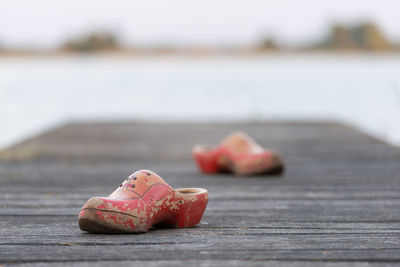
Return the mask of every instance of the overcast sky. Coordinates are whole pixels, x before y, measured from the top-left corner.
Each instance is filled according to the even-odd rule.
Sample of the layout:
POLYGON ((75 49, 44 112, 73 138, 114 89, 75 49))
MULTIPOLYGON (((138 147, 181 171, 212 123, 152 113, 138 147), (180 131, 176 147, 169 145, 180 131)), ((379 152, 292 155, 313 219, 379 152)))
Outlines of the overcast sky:
POLYGON ((56 46, 66 39, 89 31, 102 29, 115 31, 125 43, 140 45, 202 45, 215 46, 255 44, 264 36, 272 36, 281 43, 290 44, 306 43, 318 39, 325 33, 332 22, 354 23, 364 20, 374 21, 391 40, 400 41, 400 0, 139 0, 0 0, 0 45, 24 47, 51 48, 56 46))

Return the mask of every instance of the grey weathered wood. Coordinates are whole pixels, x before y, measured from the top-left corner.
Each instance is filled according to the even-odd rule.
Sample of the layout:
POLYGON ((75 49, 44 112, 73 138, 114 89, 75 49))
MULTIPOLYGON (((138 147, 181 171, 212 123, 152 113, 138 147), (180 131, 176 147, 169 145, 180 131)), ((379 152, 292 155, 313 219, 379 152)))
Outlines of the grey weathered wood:
MULTIPOLYGON (((100 267, 105 266, 105 267, 114 266, 136 266, 159 267, 173 267, 183 265, 189 267, 194 267, 221 266, 242 267, 242 266, 251 267, 270 266, 283 267, 281 266, 290 267, 300 266, 309 267, 318 267, 322 266, 327 267, 348 266, 361 267, 368 267, 372 266, 376 267, 397 266, 399 265, 395 263, 363 262, 347 261, 332 262, 320 261, 281 261, 273 260, 269 261, 253 260, 214 260, 206 259, 204 260, 186 260, 182 261, 176 260, 166 261, 168 260, 152 261, 142 261, 138 260, 120 261, 67 261, 68 266, 96 266, 100 267)), ((40 262, 42 263, 14 264, 8 264, 11 266, 31 266, 36 267, 59 266, 63 266, 66 264, 62 262, 40 262)))
POLYGON ((333 123, 287 123, 258 124, 168 124, 146 123, 93 123, 69 124, 0 152, 0 263, 16 264, 29 263, 48 265, 91 265, 95 262, 100 266, 114 264, 120 265, 133 264, 152 266, 206 266, 219 265, 242 266, 263 266, 267 263, 279 266, 335 266, 348 263, 364 266, 377 263, 382 267, 400 262, 400 150, 365 135, 349 127, 333 123), (130 172, 147 167, 157 172, 174 187, 206 187, 210 193, 209 205, 200 226, 188 229, 154 229, 143 235, 94 235, 82 233, 77 226, 77 214, 84 201, 94 195, 108 195, 130 172), (287 163, 287 171, 284 177, 237 177, 229 175, 203 175, 198 172, 191 158, 190 148, 197 143, 216 143, 229 132, 238 129, 246 131, 264 146, 274 148, 282 153, 287 163))

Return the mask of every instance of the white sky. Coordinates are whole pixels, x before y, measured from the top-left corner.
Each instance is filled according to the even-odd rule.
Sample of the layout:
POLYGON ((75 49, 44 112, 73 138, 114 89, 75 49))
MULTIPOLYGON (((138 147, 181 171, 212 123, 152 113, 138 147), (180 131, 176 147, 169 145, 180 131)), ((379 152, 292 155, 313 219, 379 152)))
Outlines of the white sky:
POLYGON ((47 48, 55 47, 67 38, 93 30, 106 29, 116 31, 125 43, 140 45, 156 44, 183 45, 204 45, 213 46, 254 44, 268 34, 284 44, 295 44, 318 40, 327 30, 329 24, 336 21, 351 23, 367 19, 377 23, 388 37, 395 41, 400 41, 400 0, 106 0, 0 0, 0 45, 9 46, 47 48))

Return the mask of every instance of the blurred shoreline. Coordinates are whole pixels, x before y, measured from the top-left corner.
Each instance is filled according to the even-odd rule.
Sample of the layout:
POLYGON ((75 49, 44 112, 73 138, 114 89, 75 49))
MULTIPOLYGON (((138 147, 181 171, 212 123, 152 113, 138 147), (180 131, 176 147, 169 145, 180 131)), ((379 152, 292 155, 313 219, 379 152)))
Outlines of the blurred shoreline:
POLYGON ((270 36, 260 36, 259 41, 246 45, 238 45, 233 44, 223 46, 203 45, 180 45, 176 43, 150 43, 146 45, 133 44, 129 44, 114 32, 102 30, 87 32, 78 36, 69 37, 53 48, 34 48, 30 46, 15 47, 11 46, 4 46, 0 39, 0 57, 21 57, 32 56, 51 57, 99 54, 129 56, 193 56, 198 57, 221 56, 246 56, 279 54, 277 55, 316 54, 343 54, 347 55, 360 54, 400 54, 400 43, 388 39, 383 32, 372 22, 365 21, 357 24, 346 24, 338 23, 332 24, 326 34, 322 36, 317 40, 310 41, 306 43, 294 45, 283 44, 270 36))
POLYGON ((328 51, 324 50, 300 51, 287 50, 263 52, 248 50, 226 51, 194 50, 186 50, 166 52, 138 51, 119 50, 117 51, 110 51, 90 53, 49 52, 22 52, 0 51, 0 59, 36 59, 38 58, 47 59, 90 58, 114 58, 118 59, 153 58, 190 58, 194 59, 209 58, 242 58, 283 57, 337 57, 341 58, 376 57, 389 57, 400 58, 400 51, 371 52, 365 51, 328 51))

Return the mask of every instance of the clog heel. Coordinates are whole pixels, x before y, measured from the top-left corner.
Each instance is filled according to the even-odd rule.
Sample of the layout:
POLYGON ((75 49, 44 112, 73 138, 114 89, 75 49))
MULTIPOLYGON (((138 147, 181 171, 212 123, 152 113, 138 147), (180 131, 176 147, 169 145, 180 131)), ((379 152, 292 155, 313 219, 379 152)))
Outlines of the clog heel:
POLYGON ((199 224, 208 201, 204 201, 208 198, 208 194, 207 190, 199 188, 181 188, 175 190, 177 198, 181 201, 186 204, 181 206, 181 210, 177 213, 177 217, 175 218, 176 226, 180 228, 192 227, 199 224))

